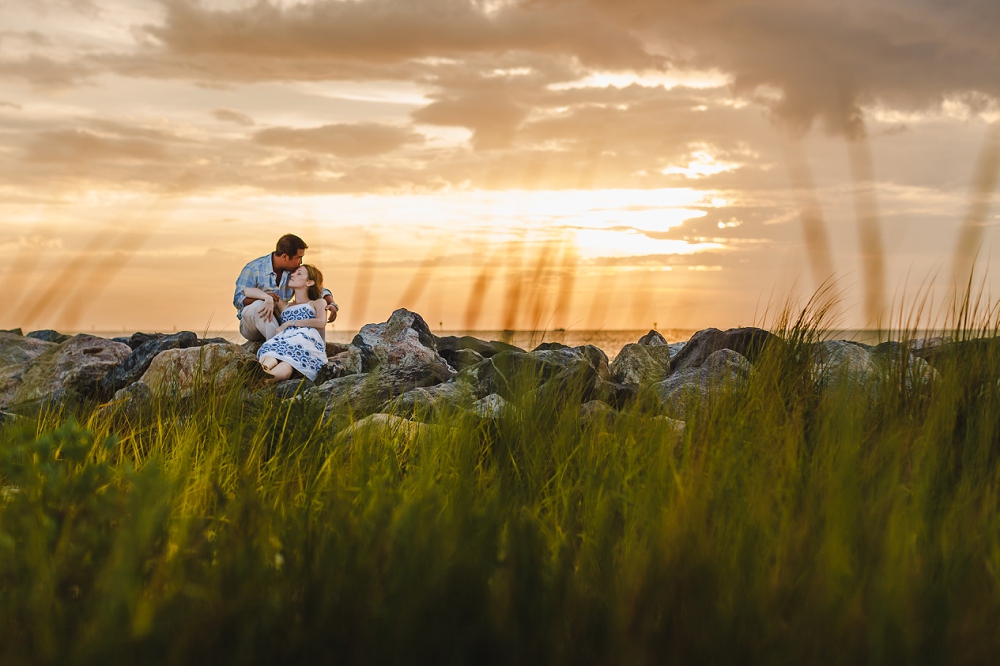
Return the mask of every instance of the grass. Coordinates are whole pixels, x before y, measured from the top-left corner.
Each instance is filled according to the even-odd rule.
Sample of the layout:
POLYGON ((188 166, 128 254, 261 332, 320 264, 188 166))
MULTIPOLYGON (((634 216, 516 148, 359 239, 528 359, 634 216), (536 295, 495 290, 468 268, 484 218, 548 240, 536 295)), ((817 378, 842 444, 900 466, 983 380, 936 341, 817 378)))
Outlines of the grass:
POLYGON ((305 401, 245 400, 241 388, 164 397, 138 411, 86 405, 5 425, 0 433, 0 663, 440 663, 955 663, 987 661, 1000 647, 1000 345, 987 338, 937 360, 938 379, 908 386, 905 354, 884 365, 872 396, 843 381, 821 391, 811 370, 816 321, 778 325, 786 344, 769 347, 746 382, 724 386, 698 407, 681 436, 655 415, 654 400, 647 394, 609 426, 581 426, 574 403, 565 396, 526 392, 501 421, 486 424, 458 411, 442 414, 417 437, 370 430, 346 437, 350 414, 324 421, 322 406, 305 401))

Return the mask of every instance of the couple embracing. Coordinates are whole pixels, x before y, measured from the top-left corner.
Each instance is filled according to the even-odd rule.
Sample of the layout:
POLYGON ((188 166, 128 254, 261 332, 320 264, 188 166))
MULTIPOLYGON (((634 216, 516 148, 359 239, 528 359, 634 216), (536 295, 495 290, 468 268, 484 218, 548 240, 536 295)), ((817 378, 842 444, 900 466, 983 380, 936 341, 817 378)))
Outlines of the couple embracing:
POLYGON ((239 319, 241 334, 250 341, 264 341, 256 355, 263 369, 278 381, 289 379, 295 370, 312 380, 327 361, 325 341, 325 325, 336 320, 338 309, 330 291, 324 288, 322 273, 314 266, 301 263, 307 246, 299 236, 287 234, 279 238, 274 252, 254 260, 245 266, 237 279, 233 302, 239 319))

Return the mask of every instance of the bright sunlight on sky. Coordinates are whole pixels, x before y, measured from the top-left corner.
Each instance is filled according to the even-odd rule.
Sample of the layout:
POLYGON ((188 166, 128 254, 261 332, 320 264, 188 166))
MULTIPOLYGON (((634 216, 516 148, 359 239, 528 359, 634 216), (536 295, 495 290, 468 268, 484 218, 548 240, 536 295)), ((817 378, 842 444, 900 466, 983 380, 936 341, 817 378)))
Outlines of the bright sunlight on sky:
POLYGON ((634 0, 16 0, 0 4, 0 241, 7 259, 0 275, 7 302, 0 327, 118 330, 234 329, 233 283, 243 263, 269 252, 281 233, 298 233, 343 310, 337 328, 354 329, 404 306, 422 313, 437 328, 695 328, 756 323, 790 294, 802 299, 831 279, 842 302, 840 326, 861 327, 898 312, 921 291, 941 303, 977 260, 976 280, 992 288, 996 271, 989 270, 999 213, 992 203, 1000 157, 997 96, 1000 89, 1000 18, 992 0, 940 3, 923 0, 723 0, 716 2, 634 0))

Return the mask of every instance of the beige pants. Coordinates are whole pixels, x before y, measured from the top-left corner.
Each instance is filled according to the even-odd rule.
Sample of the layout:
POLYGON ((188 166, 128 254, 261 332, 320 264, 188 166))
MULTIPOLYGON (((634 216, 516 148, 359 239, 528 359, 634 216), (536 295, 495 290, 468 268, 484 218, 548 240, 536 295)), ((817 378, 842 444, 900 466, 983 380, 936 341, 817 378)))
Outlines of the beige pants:
POLYGON ((272 338, 276 333, 279 324, 277 315, 271 317, 270 321, 265 321, 263 315, 265 311, 263 307, 265 301, 257 300, 243 307, 240 327, 240 334, 249 341, 263 341, 272 338))

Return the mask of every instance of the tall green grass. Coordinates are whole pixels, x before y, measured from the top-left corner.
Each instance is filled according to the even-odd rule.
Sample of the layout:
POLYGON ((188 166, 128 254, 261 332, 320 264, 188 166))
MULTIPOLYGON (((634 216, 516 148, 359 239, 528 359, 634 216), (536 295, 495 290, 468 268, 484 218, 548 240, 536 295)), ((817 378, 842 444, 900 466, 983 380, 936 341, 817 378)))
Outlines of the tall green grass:
POLYGON ((246 399, 243 387, 161 398, 139 410, 85 406, 7 424, 0 433, 0 663, 273 663, 284 661, 355 663, 822 663, 985 662, 1000 650, 1000 343, 982 338, 936 360, 939 377, 930 383, 908 382, 906 350, 882 364, 876 391, 866 392, 846 381, 820 392, 812 366, 820 318, 778 324, 786 344, 769 347, 746 380, 721 387, 696 408, 679 437, 648 392, 610 424, 580 425, 577 401, 563 393, 526 391, 501 420, 487 423, 457 409, 437 414, 419 434, 368 428, 348 435, 350 413, 324 420, 323 406, 306 400, 246 399))

